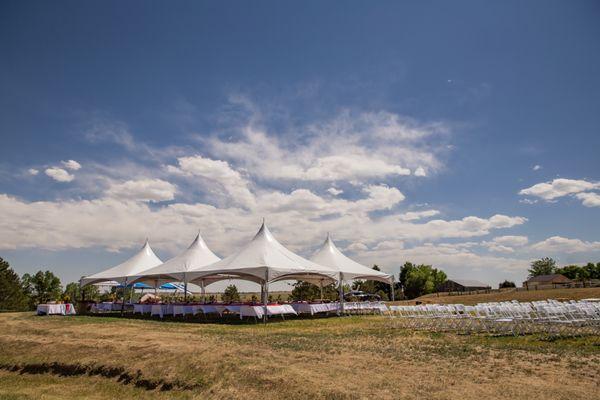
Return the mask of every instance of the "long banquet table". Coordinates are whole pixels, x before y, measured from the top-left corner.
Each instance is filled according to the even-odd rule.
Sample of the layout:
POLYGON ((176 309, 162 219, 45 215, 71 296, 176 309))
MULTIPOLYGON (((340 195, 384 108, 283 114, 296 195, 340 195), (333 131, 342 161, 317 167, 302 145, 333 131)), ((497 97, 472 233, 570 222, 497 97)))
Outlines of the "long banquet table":
MULTIPOLYGON (((96 303, 92 305, 91 311, 94 312, 103 312, 120 311, 123 307, 122 303, 112 302, 103 302, 99 303, 96 303)), ((131 310, 133 306, 129 303, 125 303, 125 305, 124 309, 127 310, 131 310)))
POLYGON ((293 303, 292 306, 298 314, 309 314, 313 315, 317 313, 333 313, 333 312, 337 313, 339 310, 339 302, 333 302, 331 303, 293 303))
MULTIPOLYGON (((180 316, 203 314, 217 314, 221 316, 228 314, 239 315, 240 318, 247 317, 263 318, 264 314, 264 305, 230 304, 133 304, 133 313, 156 315, 162 318, 166 315, 180 316)), ((318 313, 338 313, 340 310, 340 302, 322 303, 306 303, 300 302, 289 304, 269 304, 267 307, 267 316, 293 314, 293 315, 304 314, 314 315, 318 313)), ((344 313, 378 313, 382 314, 389 311, 387 306, 382 302, 345 302, 344 307, 344 313)))
MULTIPOLYGON (((199 313, 208 314, 212 313, 222 315, 226 313, 240 316, 240 318, 247 317, 253 317, 262 318, 264 314, 264 305, 251 305, 233 304, 229 305, 221 304, 133 304, 134 313, 157 315, 162 318, 166 315, 171 315, 175 316, 180 315, 195 315, 199 313)), ((267 313, 269 316, 291 314, 297 315, 296 310, 289 304, 272 304, 267 306, 267 313)))
POLYGON ((39 304, 37 307, 37 315, 75 315, 76 311, 74 305, 70 303, 64 304, 39 304))

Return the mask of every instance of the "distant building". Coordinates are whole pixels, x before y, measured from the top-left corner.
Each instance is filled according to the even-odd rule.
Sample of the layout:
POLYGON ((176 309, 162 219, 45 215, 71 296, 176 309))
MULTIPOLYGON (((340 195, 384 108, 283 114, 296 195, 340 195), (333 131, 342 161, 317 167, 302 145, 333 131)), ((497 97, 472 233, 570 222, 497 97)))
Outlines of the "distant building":
POLYGON ((438 292, 445 292, 468 291, 484 290, 492 288, 490 286, 482 282, 474 280, 460 279, 450 279, 442 283, 438 288, 438 292))
POLYGON ((569 284, 573 283, 573 281, 561 274, 551 274, 547 275, 541 275, 533 277, 522 283, 524 288, 535 289, 544 287, 545 288, 554 287, 557 285, 562 285, 569 284))

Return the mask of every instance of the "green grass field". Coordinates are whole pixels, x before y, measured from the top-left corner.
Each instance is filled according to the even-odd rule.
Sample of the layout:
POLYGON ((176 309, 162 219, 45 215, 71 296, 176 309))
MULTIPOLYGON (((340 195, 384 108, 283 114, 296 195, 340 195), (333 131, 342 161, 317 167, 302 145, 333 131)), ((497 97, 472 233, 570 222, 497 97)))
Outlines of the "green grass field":
POLYGON ((252 324, 192 323, 91 316, 63 317, 38 317, 28 313, 0 314, 0 399, 122 398, 157 399, 177 398, 186 399, 238 398, 285 399, 380 399, 456 399, 505 398, 576 399, 600 398, 600 336, 549 341, 540 336, 513 337, 465 336, 395 329, 387 317, 372 316, 274 321, 266 325, 252 324))

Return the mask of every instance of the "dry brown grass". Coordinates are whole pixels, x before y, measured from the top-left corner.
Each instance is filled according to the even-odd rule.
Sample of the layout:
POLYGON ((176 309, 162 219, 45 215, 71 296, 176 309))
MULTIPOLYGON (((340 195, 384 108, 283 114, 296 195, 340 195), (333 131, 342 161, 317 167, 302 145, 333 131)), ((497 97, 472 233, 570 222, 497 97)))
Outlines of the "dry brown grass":
POLYGON ((510 301, 510 300, 527 301, 533 301, 551 299, 578 300, 586 298, 600 298, 600 286, 593 288, 566 288, 539 290, 519 291, 512 289, 487 293, 464 295, 432 294, 426 295, 410 301, 401 301, 396 303, 401 304, 414 304, 416 300, 425 303, 433 303, 444 304, 459 303, 467 305, 471 305, 483 302, 510 301))
POLYGON ((599 398, 600 366, 600 338, 593 337, 546 342, 537 337, 501 338, 439 334, 392 329, 387 317, 356 317, 317 319, 301 319, 267 324, 221 324, 168 322, 100 317, 38 317, 22 314, 0 314, 0 363, 6 367, 0 371, 0 398, 158 398, 181 398, 342 399, 375 398, 479 399, 485 397, 498 398, 583 399, 599 398), (180 385, 170 391, 148 390, 120 382, 118 378, 86 375, 66 377, 48 373, 38 374, 6 371, 7 366, 28 366, 53 362, 60 368, 72 365, 121 368, 140 382, 159 382, 180 385))

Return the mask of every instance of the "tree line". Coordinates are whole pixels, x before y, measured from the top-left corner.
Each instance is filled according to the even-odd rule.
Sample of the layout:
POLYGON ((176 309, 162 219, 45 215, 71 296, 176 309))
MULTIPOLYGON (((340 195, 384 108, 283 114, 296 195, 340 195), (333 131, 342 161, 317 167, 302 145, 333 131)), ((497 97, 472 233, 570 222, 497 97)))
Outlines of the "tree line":
POLYGON ((528 270, 529 278, 542 275, 561 274, 570 279, 573 280, 583 281, 593 279, 600 279, 600 262, 595 264, 590 262, 583 266, 575 265, 567 265, 560 268, 557 263, 553 258, 545 257, 531 263, 528 270))
MULTIPOLYGON (((25 274, 21 277, 10 267, 9 263, 0 257, 0 311, 19 311, 34 310, 38 304, 50 301, 71 301, 81 298, 82 294, 78 283, 74 282, 70 283, 63 289, 59 278, 49 271, 39 271, 34 274, 25 274)), ((84 295, 88 298, 99 298, 97 287, 91 285, 84 288, 84 295)))
MULTIPOLYGON (((82 290, 77 282, 70 283, 63 289, 59 278, 49 271, 40 271, 31 275, 26 273, 21 277, 11 269, 9 263, 0 257, 0 311, 12 310, 19 311, 35 309, 38 304, 50 301, 73 301, 84 297, 90 300, 113 300, 123 296, 128 297, 130 289, 119 289, 113 288, 112 292, 100 295, 96 286, 88 285, 82 290)), ((401 266, 398 278, 393 287, 383 282, 367 280, 354 281, 351 286, 345 284, 344 293, 354 290, 377 295, 383 300, 390 300, 392 289, 396 299, 412 299, 435 292, 441 284, 448 279, 445 272, 430 265, 406 262, 401 266)), ((552 274, 561 274, 572 280, 586 281, 592 279, 600 279, 600 262, 583 265, 568 265, 561 267, 551 258, 545 257, 531 262, 528 272, 530 277, 552 274)), ((339 299, 338 288, 332 284, 321 287, 308 282, 301 281, 294 284, 290 299, 300 301, 310 301, 322 299, 334 301, 339 299)), ((226 301, 237 301, 241 298, 235 285, 229 285, 221 298, 226 301)), ((513 282, 507 280, 499 284, 500 288, 517 286, 513 282)), ((379 267, 374 264, 373 269, 379 271, 379 267)))

